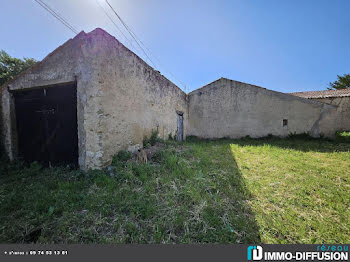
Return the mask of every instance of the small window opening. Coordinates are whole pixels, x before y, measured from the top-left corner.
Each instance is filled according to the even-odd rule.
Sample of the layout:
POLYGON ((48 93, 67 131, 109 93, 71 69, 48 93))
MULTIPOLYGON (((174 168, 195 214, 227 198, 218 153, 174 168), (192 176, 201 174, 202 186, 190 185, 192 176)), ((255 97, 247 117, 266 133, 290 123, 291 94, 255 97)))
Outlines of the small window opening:
POLYGON ((283 126, 287 126, 288 124, 288 119, 283 119, 283 126))

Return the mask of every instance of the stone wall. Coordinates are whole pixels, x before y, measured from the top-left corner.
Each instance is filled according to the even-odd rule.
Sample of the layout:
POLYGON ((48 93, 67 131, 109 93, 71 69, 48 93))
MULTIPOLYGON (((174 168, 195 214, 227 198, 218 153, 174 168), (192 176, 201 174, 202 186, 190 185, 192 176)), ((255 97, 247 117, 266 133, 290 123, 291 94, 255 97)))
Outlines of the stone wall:
POLYGON ((269 90, 259 87, 222 78, 204 87, 191 92, 188 97, 189 109, 189 126, 188 135, 192 135, 204 138, 218 138, 225 137, 236 138, 243 137, 248 135, 252 137, 263 137, 270 134, 283 137, 293 133, 309 133, 313 136, 317 137, 321 135, 332 137, 339 128, 339 115, 337 112, 336 107, 329 105, 269 90), (283 119, 288 121, 287 125, 283 125, 283 119))
MULTIPOLYGON (((159 72, 154 70, 142 60, 133 53, 127 49, 114 38, 105 32, 99 31, 99 36, 94 38, 92 45, 98 46, 99 52, 97 58, 98 81, 100 89, 98 95, 100 100, 96 103, 98 114, 98 127, 97 132, 100 137, 101 148, 100 152, 101 156, 102 165, 108 164, 115 153, 122 149, 127 149, 133 151, 141 147, 144 137, 150 137, 153 131, 158 131, 161 138, 167 139, 170 133, 174 138, 177 130, 177 111, 184 112, 184 132, 186 135, 187 121, 188 117, 186 95, 184 92, 163 76, 159 72)), ((87 154, 92 156, 97 152, 87 152, 87 154)))
POLYGON ((2 87, 2 97, 1 102, 3 111, 2 114, 4 127, 2 134, 5 148, 10 159, 16 158, 17 154, 17 136, 15 114, 12 92, 28 89, 53 86, 59 84, 69 83, 77 81, 77 85, 78 99, 77 103, 78 111, 78 118, 79 154, 79 164, 83 167, 85 164, 85 134, 84 119, 90 119, 95 116, 84 113, 87 105, 82 99, 86 93, 90 93, 93 89, 93 83, 91 82, 93 71, 92 71, 87 59, 82 59, 82 47, 87 44, 83 40, 86 34, 82 32, 73 39, 69 40, 50 54, 43 60, 19 75, 15 80, 9 82, 2 87))
POLYGON ((307 132, 316 137, 321 135, 332 136, 347 119, 340 117, 340 111, 348 112, 349 108, 335 100, 328 103, 340 105, 340 107, 301 98, 226 79, 220 79, 187 95, 176 86, 110 35, 101 29, 97 29, 87 34, 82 32, 47 56, 44 60, 20 75, 14 80, 2 87, 1 103, 2 111, 2 137, 8 156, 13 160, 17 155, 17 146, 15 110, 11 93, 20 90, 43 87, 47 88, 66 83, 77 82, 77 108, 79 151, 79 165, 83 169, 104 167, 110 163, 114 154, 123 149, 133 151, 141 147, 144 137, 149 137, 153 131, 158 131, 161 138, 175 137, 177 129, 177 112, 183 113, 184 123, 184 136, 191 135, 206 138, 216 138, 227 137, 236 138, 244 136, 260 137, 270 135, 285 136, 291 133, 302 133, 307 132), (288 124, 284 126, 282 120, 287 120, 288 124))
POLYGON ((157 130, 162 138, 168 138, 169 134, 175 135, 177 127, 177 120, 176 110, 184 112, 184 125, 186 130, 188 117, 187 113, 186 94, 159 73, 149 66, 137 56, 121 44, 113 37, 101 29, 97 29, 87 34, 82 32, 73 39, 69 40, 50 54, 42 61, 22 74, 14 80, 2 87, 1 99, 3 123, 2 138, 8 156, 13 160, 17 155, 17 145, 15 111, 11 93, 20 90, 43 87, 47 88, 58 85, 77 81, 77 107, 79 154, 79 166, 84 169, 102 167, 110 163, 114 154, 122 149, 136 150, 141 144, 144 137, 151 135, 152 130, 157 130))
POLYGON ((341 129, 346 131, 350 131, 350 97, 332 97, 328 98, 324 98, 312 99, 312 100, 337 106, 337 110, 340 114, 340 123, 341 129))

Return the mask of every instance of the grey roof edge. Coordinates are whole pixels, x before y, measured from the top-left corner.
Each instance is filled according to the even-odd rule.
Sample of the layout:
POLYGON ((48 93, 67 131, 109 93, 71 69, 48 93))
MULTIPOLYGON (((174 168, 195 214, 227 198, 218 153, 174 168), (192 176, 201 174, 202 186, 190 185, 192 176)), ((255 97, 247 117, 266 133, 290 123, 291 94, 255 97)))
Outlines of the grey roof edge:
POLYGON ((348 91, 346 92, 341 92, 345 90, 343 89, 339 90, 326 90, 308 91, 296 92, 288 93, 295 96, 300 97, 307 99, 315 99, 330 98, 349 97, 350 97, 350 89, 345 91, 348 91))
POLYGON ((1 86, 0 85, 0 90, 4 89, 12 83, 14 82, 22 76, 30 72, 41 65, 42 63, 48 59, 55 53, 62 49, 65 46, 72 41, 81 37, 85 38, 91 36, 95 34, 103 34, 103 36, 112 39, 125 50, 125 51, 134 56, 146 67, 150 70, 154 72, 154 73, 168 82, 179 91, 183 94, 181 95, 187 95, 185 92, 174 83, 158 71, 152 67, 140 57, 124 45, 116 38, 101 28, 95 28, 95 29, 87 33, 83 31, 82 31, 72 38, 69 39, 55 49, 51 52, 43 59, 27 69, 23 71, 17 75, 13 78, 6 82, 1 86))
POLYGON ((110 34, 108 32, 101 28, 96 28, 90 32, 85 35, 87 36, 92 35, 96 33, 102 33, 104 36, 114 40, 115 41, 121 46, 124 50, 125 51, 134 56, 147 68, 160 77, 164 80, 170 83, 177 89, 183 94, 181 95, 187 95, 185 92, 174 83, 165 76, 159 71, 155 69, 151 66, 139 56, 127 47, 117 39, 117 38, 110 34))

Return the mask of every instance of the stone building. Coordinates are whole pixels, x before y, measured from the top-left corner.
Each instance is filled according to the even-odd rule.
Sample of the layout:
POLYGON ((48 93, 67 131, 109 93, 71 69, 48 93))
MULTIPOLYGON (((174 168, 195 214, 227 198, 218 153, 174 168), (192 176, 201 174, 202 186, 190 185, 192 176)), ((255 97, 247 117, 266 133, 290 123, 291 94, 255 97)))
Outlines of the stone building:
POLYGON ((340 115, 337 111, 337 107, 332 105, 297 97, 292 95, 269 90, 256 86, 227 79, 222 78, 207 85, 188 94, 189 113, 188 128, 188 134, 206 138, 214 138, 225 137, 236 138, 243 137, 248 135, 252 137, 263 137, 269 135, 284 137, 290 134, 295 134, 308 133, 315 137, 323 136, 332 137, 336 130, 340 129, 340 115))
POLYGON ((151 135, 152 130, 157 130, 162 138, 168 138, 169 134, 176 136, 179 115, 184 121, 184 136, 186 135, 187 107, 186 94, 124 46, 113 37, 101 29, 97 29, 87 34, 82 32, 59 47, 39 63, 22 74, 2 88, 2 114, 4 145, 11 160, 20 154, 31 161, 35 158, 42 159, 46 162, 70 162, 77 163, 84 169, 105 166, 111 161, 112 157, 118 150, 125 149, 133 150, 142 145, 143 138, 151 135), (31 122, 26 121, 29 117, 31 122))
POLYGON ((293 95, 307 99, 311 99, 312 100, 317 101, 328 104, 337 106, 337 110, 340 114, 340 125, 343 130, 350 131, 350 88, 348 89, 333 90, 317 91, 302 92, 290 93, 293 95))
POLYGON ((59 47, 40 62, 1 87, 2 142, 10 159, 21 157, 29 161, 39 160, 49 164, 57 164, 76 163, 83 169, 104 167, 110 163, 114 154, 122 149, 134 151, 141 147, 144 137, 149 137, 153 131, 158 131, 160 137, 166 139, 171 136, 181 140, 190 135, 206 138, 215 138, 226 137, 237 138, 245 136, 260 137, 271 134, 283 137, 291 133, 302 133, 307 132, 316 137, 321 135, 332 136, 334 132, 343 128, 342 112, 337 105, 301 98, 294 95, 280 93, 255 86, 222 78, 206 86, 187 94, 151 67, 112 36, 101 29, 96 29, 89 33, 82 32, 59 47))

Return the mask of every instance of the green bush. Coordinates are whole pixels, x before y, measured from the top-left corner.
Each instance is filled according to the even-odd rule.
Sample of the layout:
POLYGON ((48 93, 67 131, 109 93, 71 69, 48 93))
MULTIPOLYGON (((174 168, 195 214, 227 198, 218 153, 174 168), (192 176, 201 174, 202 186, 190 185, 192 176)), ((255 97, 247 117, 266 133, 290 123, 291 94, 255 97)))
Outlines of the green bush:
POLYGON ((316 139, 310 135, 311 134, 304 132, 306 133, 302 133, 298 134, 294 132, 295 133, 290 133, 288 136, 288 138, 297 139, 302 139, 311 140, 316 139))
POLYGON ((128 151, 124 150, 122 150, 118 152, 117 155, 114 156, 112 161, 112 165, 118 166, 119 164, 127 162, 128 160, 132 158, 132 153, 128 151))
POLYGON ((337 131, 335 137, 336 135, 336 140, 341 141, 350 141, 350 131, 337 131))
POLYGON ((151 135, 150 138, 144 137, 143 142, 143 147, 145 148, 149 148, 149 147, 154 145, 159 141, 158 134, 159 134, 158 130, 154 130, 151 135))
POLYGON ((157 162, 160 163, 164 158, 164 153, 163 151, 159 151, 157 152, 152 156, 152 160, 153 162, 157 162))
POLYGON ((158 140, 158 136, 159 132, 156 130, 157 131, 152 131, 151 137, 150 138, 150 142, 152 146, 155 145, 158 140))

